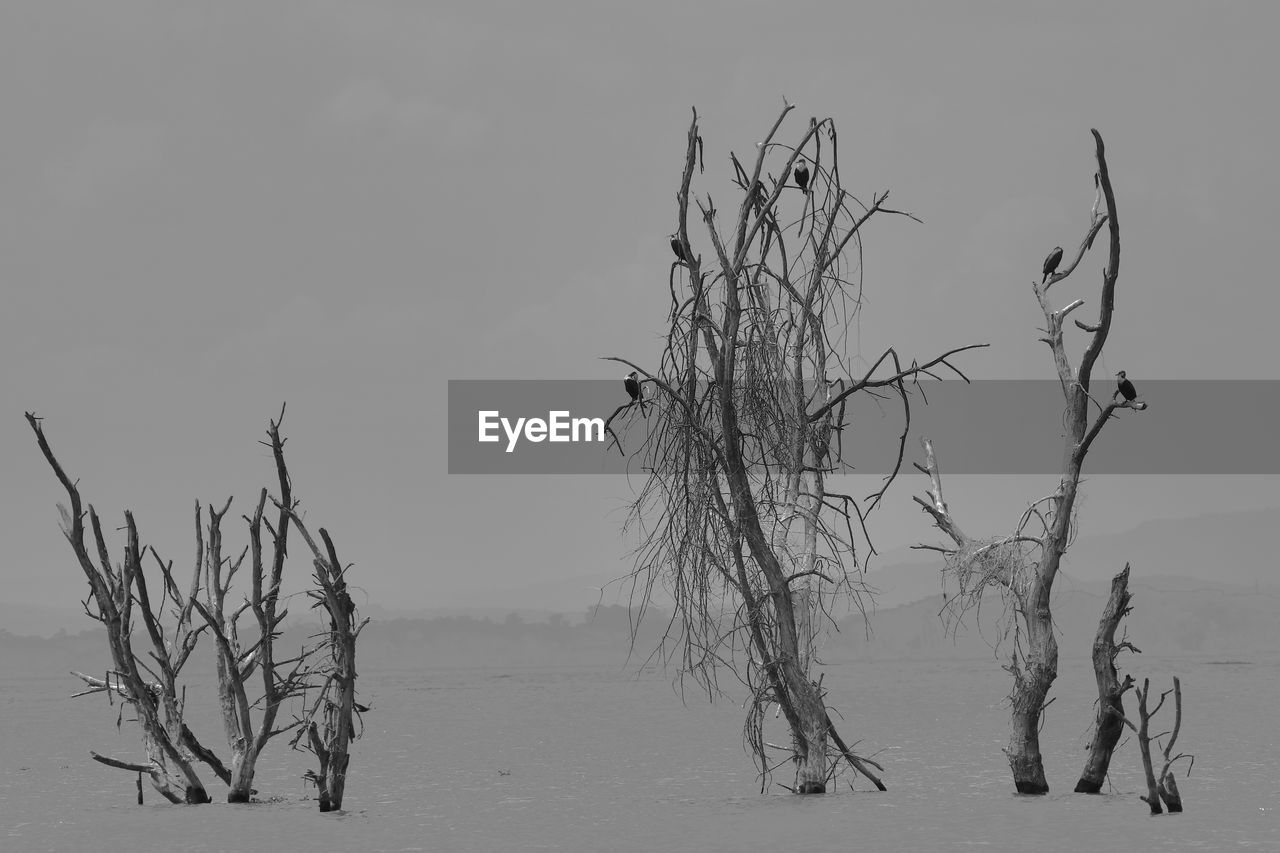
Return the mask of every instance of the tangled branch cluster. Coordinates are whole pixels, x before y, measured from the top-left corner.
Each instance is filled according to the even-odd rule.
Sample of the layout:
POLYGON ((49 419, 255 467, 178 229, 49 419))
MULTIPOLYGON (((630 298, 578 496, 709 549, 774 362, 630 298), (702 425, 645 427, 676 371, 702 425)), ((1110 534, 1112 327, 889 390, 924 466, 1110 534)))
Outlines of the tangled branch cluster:
MULTIPOLYGON (((650 371, 619 357, 639 373, 649 390, 647 431, 632 451, 648 475, 631 507, 626 528, 640 538, 632 579, 632 606, 642 615, 660 588, 675 605, 657 654, 712 695, 719 691, 719 673, 727 667, 747 688, 751 699, 746 740, 766 772, 762 723, 765 709, 776 703, 796 734, 813 715, 825 716, 820 689, 808 676, 818 625, 841 599, 861 610, 864 588, 856 576, 862 543, 871 548, 865 522, 900 468, 910 416, 908 386, 940 364, 956 371, 947 353, 926 364, 904 365, 890 348, 860 375, 852 371, 857 349, 850 335, 862 305, 861 227, 876 214, 908 215, 885 206, 888 193, 875 194, 867 205, 841 186, 836 129, 830 119, 812 121, 794 146, 773 141, 790 106, 775 121, 750 170, 732 156, 734 186, 741 199, 729 230, 722 233, 714 200, 690 192, 702 149, 696 114, 689 130, 670 283, 673 308, 657 369, 650 371), (829 490, 828 477, 847 471, 842 435, 848 399, 859 391, 898 398, 906 418, 893 471, 875 492, 862 500, 829 490), (712 255, 706 264, 690 243, 687 219, 692 198, 701 213, 712 255), (804 156, 814 179, 805 189, 789 179, 804 156)), ((607 428, 621 447, 612 424, 632 403, 610 416, 607 428)))

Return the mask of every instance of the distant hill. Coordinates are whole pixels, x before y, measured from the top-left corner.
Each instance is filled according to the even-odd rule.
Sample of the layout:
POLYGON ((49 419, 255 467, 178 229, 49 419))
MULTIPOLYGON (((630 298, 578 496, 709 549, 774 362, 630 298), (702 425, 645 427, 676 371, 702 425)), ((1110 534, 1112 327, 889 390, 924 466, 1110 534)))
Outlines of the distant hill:
MULTIPOLYGON (((570 617, 556 615, 535 623, 513 613, 499 621, 460 616, 372 620, 361 637, 357 658, 361 669, 416 669, 450 667, 511 667, 569 665, 639 666, 656 648, 669 615, 655 610, 647 614, 633 647, 631 640, 632 611, 615 604, 570 617)), ((1280 591, 1184 578, 1142 575, 1135 570, 1131 583, 1134 610, 1122 625, 1130 640, 1149 654, 1280 659, 1280 591)), ((870 615, 870 634, 862 615, 847 617, 824 640, 819 656, 825 660, 990 658, 998 634, 999 601, 993 596, 984 605, 980 621, 971 615, 953 637, 938 614, 944 603, 939 594, 896 607, 883 608, 870 615)), ((0 629, 0 677, 19 675, 59 676, 72 669, 98 673, 111 664, 101 628, 75 635, 61 634, 51 638, 21 637, 0 629)), ((1082 581, 1062 575, 1053 602, 1062 659, 1087 658, 1109 588, 1109 581, 1082 581)), ((212 646, 204 645, 189 664, 190 675, 212 673, 212 646)), ((316 627, 296 626, 285 633, 280 648, 296 649, 316 627)))
MULTIPOLYGON (((1055 610, 1063 656, 1086 655, 1113 574, 1128 561, 1132 566, 1136 608, 1127 624, 1136 644, 1170 653, 1227 654, 1280 653, 1280 576, 1272 550, 1274 531, 1280 528, 1280 511, 1268 510, 1147 522, 1124 533, 1082 537, 1068 550, 1055 592, 1055 610)), ((613 575, 585 575, 494 590, 485 599, 427 611, 384 608, 373 602, 361 608, 372 619, 359 656, 367 665, 416 668, 421 666, 532 665, 559 662, 623 664, 630 649, 626 584, 609 584, 613 575)), ((888 564, 867 573, 863 579, 876 593, 869 640, 860 614, 842 618, 841 631, 826 642, 825 657, 989 657, 997 628, 989 619, 998 609, 990 606, 980 630, 972 621, 955 639, 943 635, 940 562, 929 553, 903 549, 884 555, 888 564)), ((0 602, 0 674, 101 670, 109 663, 100 632, 77 607, 45 607, 0 602)), ((645 658, 657 642, 662 618, 651 614, 635 650, 645 658)), ((310 630, 294 628, 285 637, 296 646, 310 630)), ((656 607, 670 611, 669 603, 658 601, 656 607)))
MULTIPOLYGON (((1192 578, 1143 576, 1134 569, 1130 585, 1133 611, 1121 624, 1131 641, 1144 651, 1164 655, 1261 656, 1280 657, 1280 621, 1274 616, 1280 607, 1280 589, 1207 582, 1192 578)), ((954 634, 949 633, 940 614, 944 605, 941 593, 898 607, 877 610, 871 617, 869 638, 866 621, 858 614, 841 621, 839 633, 828 638, 821 657, 830 660, 853 658, 958 658, 991 657, 993 644, 1000 638, 1001 603, 993 593, 983 604, 981 615, 971 613, 954 634)), ((1109 593, 1109 581, 1081 581, 1061 575, 1052 604, 1062 658, 1088 657, 1101 613, 1109 593)))
POLYGON ((1082 578, 1095 579, 1108 578, 1121 569, 1127 560, 1142 576, 1175 575, 1209 579, 1222 582, 1280 588, 1280 573, 1275 553, 1275 535, 1280 526, 1280 510, 1255 511, 1205 515, 1183 519, 1164 519, 1145 522, 1131 530, 1116 534, 1082 537, 1067 551, 1063 562, 1066 570, 1082 578))
POLYGON ((68 607, 63 607, 31 604, 8 601, 0 603, 0 629, 15 635, 25 635, 51 637, 60 631, 76 633, 89 627, 93 624, 73 599, 68 607))
POLYGON ((463 617, 501 621, 514 612, 527 622, 543 622, 558 617, 581 623, 584 614, 600 606, 628 606, 630 582, 619 582, 616 574, 600 574, 579 575, 490 590, 484 595, 454 600, 447 606, 412 609, 388 607, 373 603, 361 607, 364 614, 383 621, 398 619, 430 619, 442 617, 463 617))
MULTIPOLYGON (((413 669, 451 667, 517 667, 547 665, 595 665, 638 666, 654 651, 670 616, 654 609, 645 616, 632 650, 632 611, 617 605, 599 607, 573 617, 554 615, 543 621, 531 622, 514 613, 499 621, 449 615, 430 619, 372 619, 360 636, 357 652, 357 669, 413 669)), ((63 676, 74 670, 97 675, 112 665, 104 629, 96 628, 73 635, 62 633, 50 638, 19 636, 0 629, 0 677, 31 676, 63 676)), ((203 641, 184 671, 189 676, 205 676, 213 673, 214 646, 203 641)), ((296 652, 320 625, 294 625, 277 642, 277 649, 296 652)), ((142 651, 150 647, 140 629, 135 634, 135 650, 142 651)), ((68 694, 78 688, 78 683, 68 675, 68 694)), ((240 639, 251 643, 254 634, 246 630, 240 639)))
MULTIPOLYGON (((1065 553, 1062 569, 1082 583, 1102 581, 1104 596, 1111 577, 1129 562, 1137 578, 1181 577, 1196 585, 1208 582, 1233 584, 1280 592, 1280 572, 1274 552, 1274 531, 1280 529, 1280 510, 1265 510, 1150 521, 1122 533, 1080 537, 1065 553)), ((884 554, 879 567, 863 576, 867 585, 876 591, 876 613, 941 593, 942 557, 932 552, 901 549, 884 554)))
POLYGON ((499 622, 465 616, 438 617, 431 619, 396 619, 384 622, 371 622, 361 637, 357 655, 369 667, 403 669, 450 667, 513 667, 563 665, 606 665, 624 667, 630 657, 632 665, 638 666, 654 651, 669 615, 652 610, 644 617, 632 654, 631 619, 635 615, 622 606, 603 606, 574 618, 555 616, 544 622, 528 622, 514 613, 499 622))

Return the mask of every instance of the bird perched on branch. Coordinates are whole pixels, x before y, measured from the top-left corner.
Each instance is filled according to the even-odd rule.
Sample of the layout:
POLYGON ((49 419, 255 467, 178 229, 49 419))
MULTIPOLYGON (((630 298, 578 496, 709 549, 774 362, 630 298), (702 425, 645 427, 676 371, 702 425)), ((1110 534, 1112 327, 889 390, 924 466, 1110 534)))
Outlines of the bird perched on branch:
POLYGON ((1056 271, 1063 257, 1063 249, 1060 247, 1055 247, 1044 261, 1042 284, 1056 271))
POLYGON ((678 234, 674 233, 671 236, 671 247, 679 262, 688 265, 688 259, 686 255, 681 241, 678 234))
POLYGON ((642 394, 642 390, 637 371, 632 371, 624 377, 624 386, 633 403, 637 403, 640 407, 642 414, 644 413, 644 406, 642 394))
POLYGON ((802 160, 797 162, 793 171, 793 175, 796 183, 803 192, 807 193, 810 174, 806 163, 802 160))
POLYGON ((1113 396, 1113 400, 1118 396, 1122 396, 1126 402, 1134 404, 1134 408, 1141 409, 1146 409, 1146 404, 1142 402, 1134 403, 1137 398, 1136 388, 1131 381, 1127 379, 1125 371, 1121 370, 1116 374, 1117 380, 1117 389, 1113 396))

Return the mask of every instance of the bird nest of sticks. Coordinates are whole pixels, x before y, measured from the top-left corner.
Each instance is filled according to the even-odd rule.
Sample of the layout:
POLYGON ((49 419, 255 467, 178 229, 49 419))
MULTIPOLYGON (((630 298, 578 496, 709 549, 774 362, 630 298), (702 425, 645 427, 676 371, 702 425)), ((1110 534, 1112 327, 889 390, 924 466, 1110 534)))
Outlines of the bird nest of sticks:
POLYGON ((958 582, 960 598, 979 599, 987 586, 994 585, 1007 587, 1012 591, 1019 591, 1028 575, 1029 556, 1026 552, 1029 544, 1024 541, 1005 536, 973 540, 947 557, 945 570, 958 582))

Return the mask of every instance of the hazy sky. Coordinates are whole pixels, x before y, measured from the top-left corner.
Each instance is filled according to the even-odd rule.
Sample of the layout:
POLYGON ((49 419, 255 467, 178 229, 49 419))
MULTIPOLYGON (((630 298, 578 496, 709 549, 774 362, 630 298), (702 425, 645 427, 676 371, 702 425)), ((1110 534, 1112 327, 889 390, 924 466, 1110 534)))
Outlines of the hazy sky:
MULTIPOLYGON (((701 112, 709 188, 727 180, 729 151, 751 153, 786 98, 797 105, 788 136, 813 116, 833 116, 841 133, 842 175, 857 193, 886 189, 925 224, 885 219, 865 234, 866 298, 860 350, 925 356, 967 342, 993 345, 963 362, 977 378, 1052 378, 1052 362, 1035 329, 1043 321, 1029 287, 1049 247, 1079 243, 1093 198, 1093 126, 1105 135, 1125 248, 1114 325, 1102 368, 1142 378, 1278 378, 1274 324, 1280 310, 1272 258, 1280 184, 1280 114, 1273 108, 1280 7, 1273 3, 766 3, 44 2, 0 4, 0 104, 5 112, 0 162, 0 447, 6 598, 66 604, 85 590, 55 521, 60 491, 21 415, 35 409, 61 459, 112 524, 131 506, 147 539, 183 566, 192 553, 191 502, 235 495, 241 512, 273 475, 261 433, 284 399, 293 481, 313 523, 327 526, 373 602, 400 607, 444 606, 493 586, 625 569, 629 544, 618 531, 628 484, 606 477, 448 477, 444 451, 448 378, 600 378, 620 373, 604 354, 652 361, 667 312, 668 244, 691 105, 701 112)), ((1274 478, 1097 478, 1088 484, 1081 529, 1106 533, 1149 518, 1280 504, 1274 478)), ((969 478, 951 483, 953 508, 964 524, 1005 528, 1025 503, 1052 490, 1052 478, 969 478)), ((878 524, 886 547, 935 537, 909 496, 920 487, 906 477, 878 524)), ((1102 256, 1092 256, 1069 281, 1095 306, 1102 256)))

